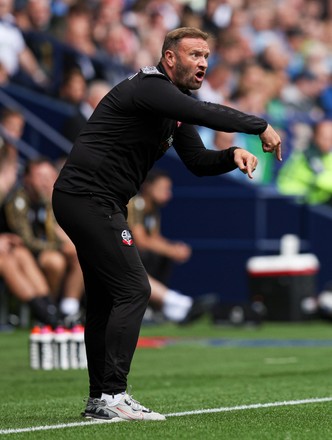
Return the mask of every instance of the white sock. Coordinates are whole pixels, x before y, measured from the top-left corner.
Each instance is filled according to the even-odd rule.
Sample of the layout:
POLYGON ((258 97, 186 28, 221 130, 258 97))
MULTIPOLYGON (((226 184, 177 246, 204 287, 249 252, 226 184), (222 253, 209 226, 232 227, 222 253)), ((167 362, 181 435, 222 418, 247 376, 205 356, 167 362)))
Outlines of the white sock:
POLYGON ((122 392, 122 393, 111 395, 104 393, 102 393, 101 400, 106 400, 107 404, 110 406, 114 406, 118 404, 124 395, 125 393, 126 392, 122 392))
POLYGON ((178 322, 184 319, 186 316, 193 303, 193 299, 190 297, 177 292, 172 290, 168 290, 166 295, 164 301, 162 309, 164 316, 168 319, 172 321, 178 322))
POLYGON ((65 314, 66 315, 73 315, 77 313, 78 313, 80 307, 80 303, 78 299, 74 298, 64 298, 61 300, 60 307, 61 312, 65 314))

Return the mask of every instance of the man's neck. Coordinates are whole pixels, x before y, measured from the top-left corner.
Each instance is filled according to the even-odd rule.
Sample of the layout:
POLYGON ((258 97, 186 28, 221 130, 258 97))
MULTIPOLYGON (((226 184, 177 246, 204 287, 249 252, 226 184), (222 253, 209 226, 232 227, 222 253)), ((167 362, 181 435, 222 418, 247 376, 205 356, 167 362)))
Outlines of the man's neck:
POLYGON ((160 61, 157 66, 157 69, 162 73, 172 82, 172 81, 162 61, 160 61))

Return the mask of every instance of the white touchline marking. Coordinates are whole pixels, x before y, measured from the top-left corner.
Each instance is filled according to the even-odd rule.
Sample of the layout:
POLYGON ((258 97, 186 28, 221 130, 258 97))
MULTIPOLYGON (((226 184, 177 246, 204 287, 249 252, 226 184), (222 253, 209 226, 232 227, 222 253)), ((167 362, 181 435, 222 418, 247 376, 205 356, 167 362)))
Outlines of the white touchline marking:
MULTIPOLYGON (((332 397, 325 397, 321 398, 313 398, 298 400, 285 401, 265 403, 261 404, 261 403, 228 407, 223 407, 217 408, 196 410, 165 414, 166 417, 179 417, 191 415, 195 415, 213 413, 218 413, 236 411, 255 409, 264 408, 299 405, 304 404, 317 403, 332 402, 332 397)), ((83 422, 76 422, 64 424, 29 427, 25 428, 9 429, 0 429, 0 435, 13 434, 28 432, 41 431, 87 426, 98 424, 112 423, 125 421, 118 418, 108 421, 106 420, 95 420, 83 422)))
POLYGON ((13 429, 8 429, 0 430, 0 435, 11 434, 21 433, 28 432, 43 431, 57 429, 61 429, 75 427, 79 427, 92 425, 97 424, 113 423, 120 422, 124 422, 124 420, 117 418, 110 420, 95 420, 83 422, 76 422, 64 424, 52 425, 39 426, 23 428, 13 429))
POLYGON ((317 403, 328 402, 332 401, 332 397, 327 397, 325 398, 315 398, 289 401, 273 402, 263 404, 257 403, 259 404, 242 405, 231 407, 223 407, 211 409, 206 409, 189 411, 176 413, 165 414, 165 416, 171 417, 202 414, 210 413, 227 412, 233 411, 254 409, 263 408, 275 407, 282 406, 297 405, 311 403, 317 403))

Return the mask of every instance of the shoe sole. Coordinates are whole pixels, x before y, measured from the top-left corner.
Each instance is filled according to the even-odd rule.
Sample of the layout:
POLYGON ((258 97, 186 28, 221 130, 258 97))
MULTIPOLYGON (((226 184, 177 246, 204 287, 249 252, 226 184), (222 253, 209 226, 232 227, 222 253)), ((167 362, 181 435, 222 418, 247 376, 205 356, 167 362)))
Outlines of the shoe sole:
POLYGON ((127 420, 122 419, 119 417, 112 417, 114 418, 95 416, 97 415, 82 412, 81 415, 82 417, 87 419, 90 420, 102 421, 115 422, 126 422, 127 420))
POLYGON ((82 411, 81 416, 87 419, 91 419, 95 420, 113 422, 132 422, 141 421, 145 422, 154 421, 164 421, 167 419, 134 419, 128 420, 130 419, 124 419, 116 416, 116 417, 111 418, 107 417, 97 416, 94 414, 92 414, 83 412, 82 411))

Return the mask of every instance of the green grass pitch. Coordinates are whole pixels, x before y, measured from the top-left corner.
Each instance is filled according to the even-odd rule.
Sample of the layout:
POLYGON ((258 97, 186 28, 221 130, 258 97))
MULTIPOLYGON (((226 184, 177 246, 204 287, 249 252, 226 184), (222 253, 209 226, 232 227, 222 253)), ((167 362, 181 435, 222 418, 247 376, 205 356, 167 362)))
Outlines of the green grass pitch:
POLYGON ((184 328, 170 324, 142 327, 141 337, 171 337, 169 341, 158 348, 138 348, 135 355, 129 380, 135 398, 145 405, 165 414, 177 414, 169 417, 165 422, 143 422, 90 424, 78 425, 82 421, 80 413, 84 407, 83 399, 87 394, 87 371, 34 371, 30 369, 28 358, 28 331, 16 330, 10 333, 0 332, 0 440, 11 439, 75 440, 80 439, 135 439, 150 440, 165 439, 288 440, 332 440, 332 323, 325 322, 291 323, 267 323, 257 328, 215 326, 205 319, 184 328), (331 398, 324 401, 316 400, 293 405, 289 402, 322 398, 331 398), (195 410, 196 414, 178 414, 195 410), (216 413, 200 411, 216 409, 216 413), (46 431, 40 427, 54 426, 46 431), (34 426, 37 430, 23 431, 34 426), (275 407, 275 402, 284 402, 275 407))

